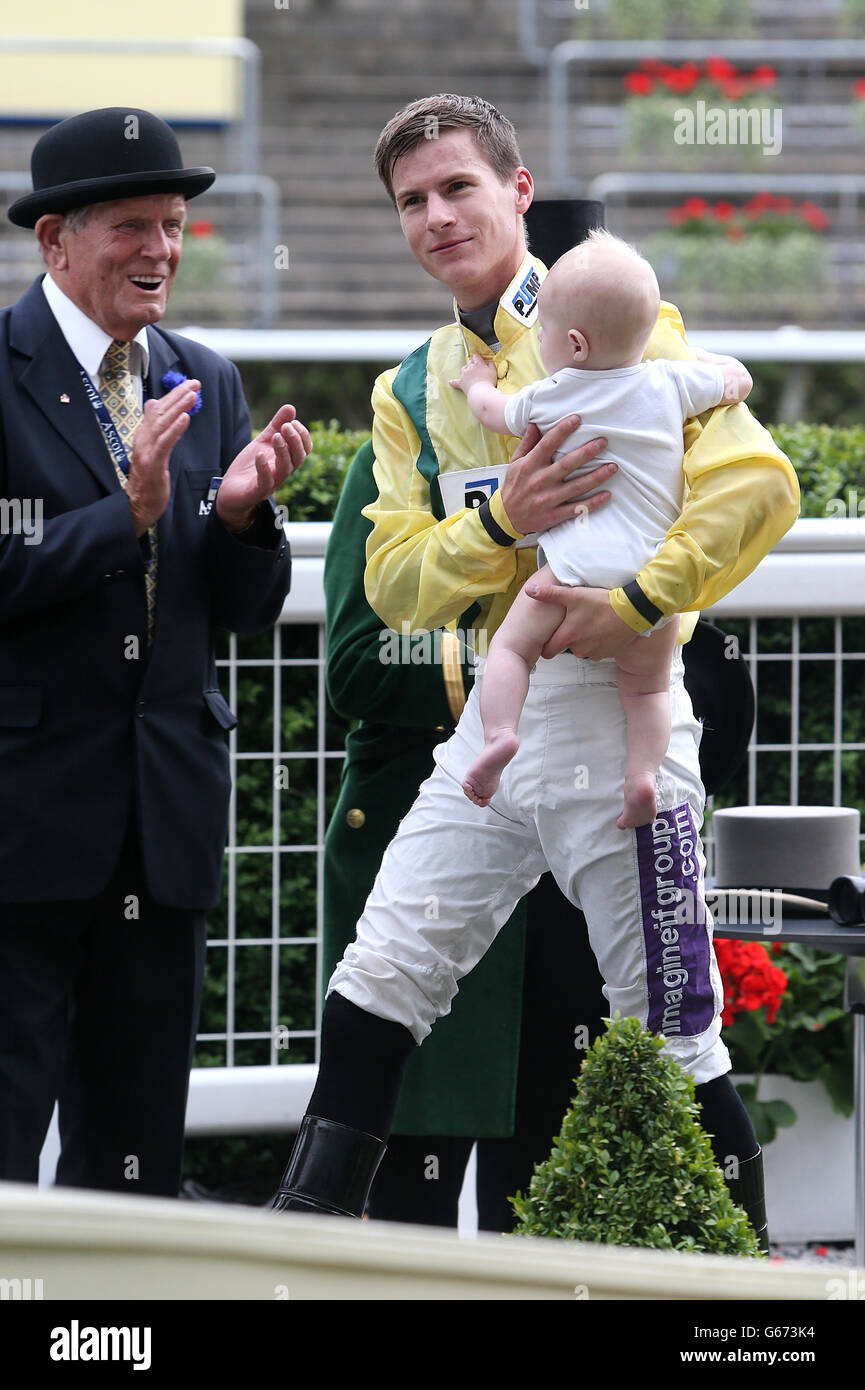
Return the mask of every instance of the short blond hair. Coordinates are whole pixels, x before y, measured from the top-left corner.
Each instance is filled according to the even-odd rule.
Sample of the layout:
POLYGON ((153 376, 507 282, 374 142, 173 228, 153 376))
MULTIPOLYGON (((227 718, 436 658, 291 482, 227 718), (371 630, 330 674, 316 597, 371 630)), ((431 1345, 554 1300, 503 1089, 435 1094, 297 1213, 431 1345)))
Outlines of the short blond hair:
POLYGON ((600 227, 588 232, 585 239, 555 262, 544 284, 548 303, 552 294, 556 295, 552 307, 557 319, 575 328, 587 315, 595 321, 596 330, 602 331, 605 351, 626 353, 636 345, 645 346, 657 321, 660 304, 660 293, 655 272, 650 264, 634 246, 600 227), (588 274, 587 256, 612 270, 630 268, 631 274, 588 274))

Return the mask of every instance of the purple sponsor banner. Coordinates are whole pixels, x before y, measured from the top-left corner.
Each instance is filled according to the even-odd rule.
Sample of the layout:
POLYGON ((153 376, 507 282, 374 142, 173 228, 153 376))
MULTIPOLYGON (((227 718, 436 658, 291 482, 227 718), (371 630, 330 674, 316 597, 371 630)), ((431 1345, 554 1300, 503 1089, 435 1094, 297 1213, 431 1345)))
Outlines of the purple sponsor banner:
POLYGON ((636 829, 643 934, 645 939, 648 982, 648 1030, 671 1037, 699 1035, 709 1027, 716 1011, 710 976, 710 947, 698 857, 700 844, 690 804, 686 804, 660 813, 653 823, 636 829))

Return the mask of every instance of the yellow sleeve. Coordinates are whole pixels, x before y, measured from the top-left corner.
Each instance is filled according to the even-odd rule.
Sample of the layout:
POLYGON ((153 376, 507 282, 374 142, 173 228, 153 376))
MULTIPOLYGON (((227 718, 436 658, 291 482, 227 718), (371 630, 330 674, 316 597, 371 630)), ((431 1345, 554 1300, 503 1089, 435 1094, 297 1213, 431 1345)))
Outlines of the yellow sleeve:
MULTIPOLYGON (((645 565, 635 579, 647 600, 665 616, 707 608, 740 583, 791 527, 799 512, 799 485, 791 463, 744 405, 720 406, 686 422, 684 432, 686 498, 683 509, 656 556, 645 565)), ((693 357, 678 309, 663 302, 659 319, 646 356, 683 359, 693 357)), ((611 603, 616 613, 638 633, 652 624, 635 608, 621 587, 611 591, 611 603)))
MULTIPOLYGON (((378 378, 372 395, 374 475, 378 490, 376 501, 363 509, 363 514, 373 525, 366 546, 365 590, 369 604, 385 624, 399 632, 404 622, 412 629, 435 629, 459 618, 475 599, 507 590, 516 578, 516 545, 499 545, 488 535, 476 511, 465 510, 438 522, 432 511, 429 483, 416 465, 421 453, 421 440, 405 409, 392 394, 393 370, 378 378)), ((502 531, 518 540, 521 536, 506 518, 497 490, 490 503, 490 512, 502 531)))

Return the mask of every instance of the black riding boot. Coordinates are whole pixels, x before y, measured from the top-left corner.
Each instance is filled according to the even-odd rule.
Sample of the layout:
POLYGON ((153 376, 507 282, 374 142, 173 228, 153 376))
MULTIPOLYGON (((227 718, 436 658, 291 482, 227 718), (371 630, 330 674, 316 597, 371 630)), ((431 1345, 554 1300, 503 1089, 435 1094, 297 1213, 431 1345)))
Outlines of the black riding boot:
POLYGON ((339 1123, 306 1114, 272 1207, 276 1211, 303 1210, 359 1218, 363 1216, 372 1183, 387 1146, 377 1138, 339 1123))
POLYGON ((767 1256, 769 1252, 769 1238, 765 1198, 762 1148, 754 1156, 738 1164, 738 1175, 734 1178, 724 1178, 733 1201, 743 1209, 755 1231, 761 1249, 767 1256))
POLYGON ((368 1013, 334 992, 327 999, 322 1017, 321 1058, 317 1083, 272 1208, 277 1211, 306 1210, 362 1218, 374 1176, 385 1153, 406 1060, 415 1047, 413 1036, 401 1025, 368 1013))
POLYGON ((747 1110, 728 1073, 695 1087, 695 1099, 701 1104, 701 1123, 711 1137, 715 1159, 723 1174, 732 1199, 745 1210, 756 1233, 761 1249, 768 1255, 769 1245, 765 1200, 762 1154, 747 1110), (727 1170, 732 1167, 737 1175, 734 1179, 727 1177, 727 1170), (744 1153, 752 1156, 744 1160, 737 1157, 744 1153))

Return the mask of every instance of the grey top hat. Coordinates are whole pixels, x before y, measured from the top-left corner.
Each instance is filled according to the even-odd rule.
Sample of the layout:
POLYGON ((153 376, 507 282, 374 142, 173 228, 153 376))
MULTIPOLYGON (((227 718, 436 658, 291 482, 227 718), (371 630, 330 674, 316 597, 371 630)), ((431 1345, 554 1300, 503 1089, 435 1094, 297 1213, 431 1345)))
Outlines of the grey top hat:
POLYGON ((37 140, 31 159, 33 192, 17 200, 8 210, 8 217, 15 225, 32 228, 45 213, 63 213, 89 204, 154 193, 176 193, 189 200, 207 189, 217 176, 210 167, 184 168, 178 141, 172 130, 162 119, 142 109, 115 107, 81 113, 55 124, 37 140))
POLYGON ((860 874, 860 814, 857 808, 767 805, 730 808, 715 811, 713 818, 715 838, 715 885, 720 888, 753 888, 774 889, 827 903, 831 882, 840 876, 860 874))

